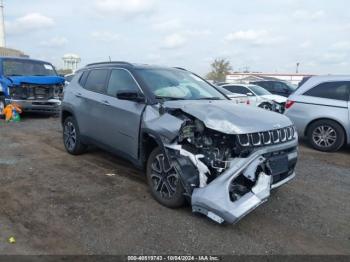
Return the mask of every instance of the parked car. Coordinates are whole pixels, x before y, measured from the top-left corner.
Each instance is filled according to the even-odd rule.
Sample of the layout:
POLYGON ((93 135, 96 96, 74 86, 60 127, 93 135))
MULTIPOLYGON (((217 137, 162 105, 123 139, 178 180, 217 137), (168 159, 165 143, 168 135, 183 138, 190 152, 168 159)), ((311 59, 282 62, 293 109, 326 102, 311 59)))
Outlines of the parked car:
POLYGON ((68 74, 64 76, 66 85, 68 85, 71 81, 73 78, 75 74, 68 74))
POLYGON ((237 104, 239 104, 250 105, 250 101, 248 96, 243 94, 236 94, 231 92, 224 88, 220 86, 216 86, 216 87, 220 92, 224 94, 231 100, 237 104))
POLYGON ((61 99, 64 83, 64 78, 58 76, 56 71, 53 65, 47 62, 24 58, 18 58, 0 57, 0 114, 4 106, 9 103, 15 103, 20 106, 23 111, 38 112, 43 112, 57 114, 60 110, 61 99))
POLYGON ((257 85, 262 87, 271 93, 277 95, 288 97, 295 91, 297 87, 293 85, 286 81, 254 81, 256 82, 251 82, 251 84, 257 85))
POLYGON ((286 105, 286 110, 285 114, 294 122, 300 136, 306 138, 313 147, 318 150, 328 152, 332 152, 338 150, 347 143, 350 144, 350 114, 349 110, 350 106, 350 76, 316 76, 311 78, 292 95, 286 105))
POLYGON ((259 86, 254 85, 236 84, 226 84, 221 87, 234 94, 238 94, 247 96, 249 100, 248 104, 252 105, 268 110, 277 112, 282 113, 284 112, 285 105, 287 98, 278 95, 274 95, 269 92, 263 88, 259 86))
POLYGON ((186 200, 190 201, 193 211, 203 214, 219 223, 227 222, 231 223, 236 222, 268 199, 270 195, 270 190, 282 185, 294 178, 297 155, 298 138, 291 121, 283 115, 255 108, 236 105, 213 86, 195 74, 182 69, 130 64, 125 62, 94 63, 78 71, 65 92, 62 108, 63 142, 66 149, 70 154, 77 155, 83 153, 89 144, 93 144, 124 157, 145 171, 151 193, 157 201, 167 207, 174 208, 182 206, 186 200))

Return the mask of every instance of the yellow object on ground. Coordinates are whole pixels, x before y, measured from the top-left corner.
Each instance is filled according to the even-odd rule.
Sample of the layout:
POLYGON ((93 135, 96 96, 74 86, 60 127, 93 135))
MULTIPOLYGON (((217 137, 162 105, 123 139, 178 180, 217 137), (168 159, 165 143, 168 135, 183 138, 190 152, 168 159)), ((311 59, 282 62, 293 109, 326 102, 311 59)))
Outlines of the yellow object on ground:
POLYGON ((8 242, 12 244, 16 243, 16 239, 14 237, 10 237, 8 241, 8 242))

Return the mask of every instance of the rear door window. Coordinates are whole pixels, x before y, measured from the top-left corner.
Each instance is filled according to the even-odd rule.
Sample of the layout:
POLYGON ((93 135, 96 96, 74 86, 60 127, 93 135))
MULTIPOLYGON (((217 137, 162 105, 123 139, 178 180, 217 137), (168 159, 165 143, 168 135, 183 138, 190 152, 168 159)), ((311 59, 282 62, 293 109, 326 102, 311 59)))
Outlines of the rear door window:
POLYGON ((242 86, 224 86, 225 89, 233 93, 242 94, 246 95, 247 94, 252 92, 248 89, 242 86))
POLYGON ((304 93, 304 95, 309 96, 322 98, 338 100, 345 101, 349 101, 350 91, 350 81, 343 81, 341 82, 331 82, 323 83, 315 87, 304 93))
POLYGON ((103 69, 101 69, 91 70, 88 76, 84 88, 90 91, 91 91, 99 93, 105 93, 106 88, 106 84, 108 73, 109 75, 109 70, 103 69))
POLYGON ((111 96, 116 97, 117 92, 120 91, 139 91, 138 85, 137 84, 129 72, 123 69, 115 69, 117 70, 112 70, 107 89, 107 94, 111 96))

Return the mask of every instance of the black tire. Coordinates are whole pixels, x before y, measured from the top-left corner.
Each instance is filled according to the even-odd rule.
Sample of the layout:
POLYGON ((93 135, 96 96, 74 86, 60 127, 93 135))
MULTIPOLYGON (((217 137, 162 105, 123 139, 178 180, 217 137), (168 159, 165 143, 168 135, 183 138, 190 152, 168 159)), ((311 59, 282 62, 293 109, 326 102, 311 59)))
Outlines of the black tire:
POLYGON ((339 150, 345 143, 345 134, 343 129, 337 122, 330 120, 320 120, 315 122, 310 125, 307 131, 307 137, 308 141, 313 148, 320 151, 325 152, 335 152, 339 150))
POLYGON ((88 146, 83 143, 82 144, 79 128, 75 118, 70 116, 71 117, 67 117, 64 121, 63 128, 63 139, 64 145, 68 153, 72 154, 73 155, 78 155, 82 154, 87 151, 87 147, 88 146))
POLYGON ((152 196, 161 204, 169 208, 178 208, 183 206, 185 202, 184 189, 179 176, 174 168, 168 168, 164 167, 164 160, 165 160, 163 152, 159 148, 155 148, 150 155, 147 162, 147 168, 146 172, 147 180, 152 196))
POLYGON ((271 104, 266 102, 265 102, 261 104, 260 103, 259 107, 266 110, 271 111, 273 110, 273 108, 271 104))
POLYGON ((6 105, 5 101, 5 97, 1 95, 0 96, 0 119, 3 119, 5 117, 2 112, 6 105))

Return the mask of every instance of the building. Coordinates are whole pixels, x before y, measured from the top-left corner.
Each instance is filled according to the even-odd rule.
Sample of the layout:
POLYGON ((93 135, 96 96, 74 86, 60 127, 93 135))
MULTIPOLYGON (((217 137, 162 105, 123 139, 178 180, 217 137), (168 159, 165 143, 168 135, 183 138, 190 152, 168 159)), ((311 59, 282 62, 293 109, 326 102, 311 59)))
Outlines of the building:
POLYGON ((309 74, 292 74, 270 73, 233 73, 226 76, 226 82, 245 82, 247 83, 255 81, 266 80, 275 80, 288 81, 295 85, 297 85, 302 81, 304 77, 309 77, 313 75, 309 74))
POLYGON ((22 57, 27 58, 30 57, 21 51, 14 49, 2 47, 0 47, 0 56, 13 57, 22 57))
POLYGON ((74 54, 67 54, 63 56, 64 68, 66 70, 72 70, 73 72, 77 70, 78 69, 78 65, 81 61, 81 59, 78 55, 74 54))

